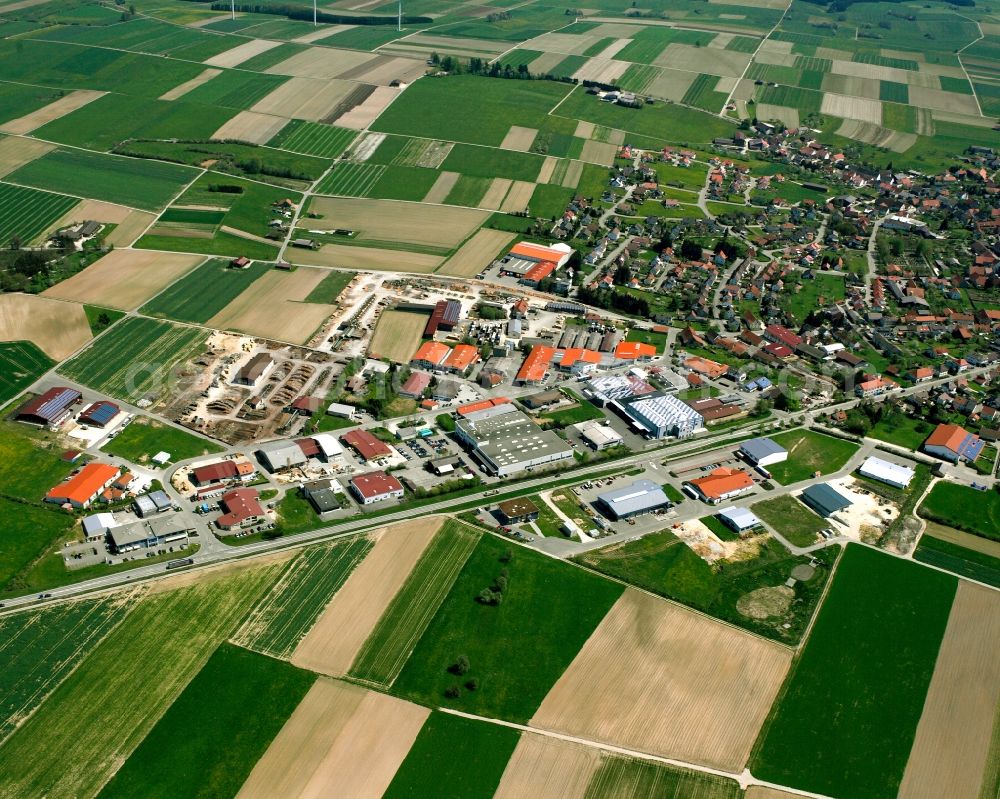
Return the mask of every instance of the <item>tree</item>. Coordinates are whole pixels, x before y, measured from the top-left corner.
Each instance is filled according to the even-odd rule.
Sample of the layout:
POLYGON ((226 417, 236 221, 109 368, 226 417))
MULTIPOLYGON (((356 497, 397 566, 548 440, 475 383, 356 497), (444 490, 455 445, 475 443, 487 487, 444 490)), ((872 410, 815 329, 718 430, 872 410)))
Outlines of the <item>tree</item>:
POLYGON ((465 686, 469 691, 473 691, 477 690, 478 686, 478 681, 476 678, 472 678, 465 682, 465 686))
POLYGON ((695 241, 690 239, 686 239, 682 242, 681 249, 681 254, 684 259, 689 260, 700 260, 702 256, 702 245, 695 241))
POLYGON ((101 311, 97 318, 97 323, 102 329, 108 327, 111 323, 111 318, 107 312, 101 311))
POLYGON ((444 693, 447 698, 452 699, 458 698, 460 695, 460 688, 456 685, 452 685, 447 688, 444 693))
POLYGON ((450 671, 454 674, 461 676, 465 674, 470 670, 471 665, 467 656, 463 655, 459 655, 454 664, 450 667, 450 671))

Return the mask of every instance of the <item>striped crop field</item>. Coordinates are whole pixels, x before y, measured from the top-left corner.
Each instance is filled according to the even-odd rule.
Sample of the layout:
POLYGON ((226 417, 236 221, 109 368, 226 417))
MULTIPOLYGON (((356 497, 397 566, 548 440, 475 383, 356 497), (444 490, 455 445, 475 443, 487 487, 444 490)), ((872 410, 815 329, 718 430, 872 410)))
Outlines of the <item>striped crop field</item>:
POLYGON ((293 120, 268 142, 269 146, 300 153, 328 158, 338 158, 357 135, 356 131, 324 124, 299 120, 293 120))
POLYGON ((199 349, 207 337, 207 333, 200 328, 186 327, 152 319, 133 317, 124 320, 110 330, 87 349, 60 367, 60 372, 97 390, 131 402, 147 399, 154 400, 169 394, 173 383, 177 378, 176 368, 199 349))
POLYGON ((479 534, 458 522, 449 521, 433 540, 414 567, 403 586, 385 611, 355 659, 349 673, 357 679, 387 687, 395 681, 414 648, 447 595, 479 540, 479 534))
POLYGON ((15 235, 26 245, 79 202, 77 199, 54 193, 4 183, 0 183, 0 241, 5 247, 15 235))
POLYGON ((386 166, 374 164, 338 163, 320 183, 316 189, 317 193, 322 194, 351 197, 366 197, 386 171, 386 166))
POLYGON ((0 404, 15 396, 52 367, 55 363, 33 343, 26 341, 17 341, 13 342, 0 342, 0 404))
POLYGON ((279 658, 288 658, 299 642, 307 633, 325 607, 374 545, 369 537, 356 537, 333 545, 307 548, 288 565, 282 575, 263 601, 253 609, 233 638, 233 642, 250 649, 279 658))

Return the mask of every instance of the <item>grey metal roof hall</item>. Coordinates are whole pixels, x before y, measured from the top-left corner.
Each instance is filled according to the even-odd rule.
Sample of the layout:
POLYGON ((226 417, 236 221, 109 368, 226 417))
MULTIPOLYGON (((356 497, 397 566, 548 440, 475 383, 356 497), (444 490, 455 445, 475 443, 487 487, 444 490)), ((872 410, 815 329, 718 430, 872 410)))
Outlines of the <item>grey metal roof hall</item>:
POLYGON ((626 486, 603 493, 598 496, 598 503, 608 510, 613 517, 619 519, 669 506, 670 502, 661 486, 649 479, 640 479, 626 486))
POLYGON ((852 501, 824 482, 809 487, 804 490, 801 497, 804 502, 823 516, 829 516, 852 505, 852 501))
POLYGON ((740 450, 756 463, 769 456, 777 454, 786 453, 785 449, 769 438, 762 437, 749 440, 740 445, 740 450))

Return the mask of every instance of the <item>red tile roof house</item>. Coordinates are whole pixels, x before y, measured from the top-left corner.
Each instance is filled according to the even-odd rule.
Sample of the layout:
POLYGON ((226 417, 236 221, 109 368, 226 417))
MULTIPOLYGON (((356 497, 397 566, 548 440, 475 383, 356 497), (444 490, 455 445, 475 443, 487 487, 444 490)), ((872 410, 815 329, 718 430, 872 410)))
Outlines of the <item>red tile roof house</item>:
POLYGON ((264 521, 265 513, 259 502, 259 493, 253 488, 238 488, 223 494, 219 502, 226 513, 216 519, 216 525, 223 530, 249 526, 264 521))
POLYGON ((403 487, 398 479, 381 471, 377 471, 355 477, 350 480, 350 486, 358 501, 363 505, 368 505, 387 500, 403 498, 404 492, 403 487))

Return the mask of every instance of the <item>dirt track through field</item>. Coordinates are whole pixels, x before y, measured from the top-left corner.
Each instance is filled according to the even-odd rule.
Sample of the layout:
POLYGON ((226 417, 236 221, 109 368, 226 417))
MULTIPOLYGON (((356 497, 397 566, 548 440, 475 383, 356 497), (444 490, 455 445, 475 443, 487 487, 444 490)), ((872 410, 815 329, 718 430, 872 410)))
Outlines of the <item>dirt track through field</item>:
POLYGON ((303 668, 333 676, 346 674, 362 646, 444 521, 439 517, 394 525, 378 532, 376 544, 326 608, 310 631, 295 649, 290 661, 303 668))
POLYGON ((437 273, 465 277, 471 277, 487 267, 498 253, 502 252, 514 237, 513 233, 489 229, 482 229, 478 231, 443 264, 437 273))
POLYGON ((107 92, 86 90, 76 90, 26 115, 9 121, 0 126, 0 132, 11 134, 27 134, 86 105, 103 96, 107 92))
POLYGON ((235 67, 281 44, 281 42, 258 39, 254 39, 202 61, 204 64, 215 67, 230 68, 235 67))
POLYGON ((353 799, 377 799, 384 794, 430 713, 427 708, 337 681, 319 677, 258 762, 238 794, 239 799, 280 797, 284 799, 326 799, 330 797, 349 797, 353 799))
POLYGON ((0 295, 0 341, 30 340, 54 360, 60 361, 72 354, 91 339, 91 331, 82 305, 48 299, 35 295, 5 293, 0 295))
POLYGON ((245 332, 255 335, 303 345, 332 313, 331 306, 303 301, 327 276, 327 271, 320 269, 301 268, 291 272, 274 270, 265 273, 210 320, 208 326, 245 332))
POLYGON ((1000 700, 1000 597, 996 591, 960 581, 899 793, 899 799, 978 799, 989 752, 991 738, 1000 700))
POLYGON ((112 251, 78 273, 43 292, 45 296, 133 311, 171 283, 204 261, 207 257, 200 255, 122 249, 112 251))
POLYGON ((599 767, 601 760, 600 750, 566 741, 539 735, 523 733, 505 770, 493 799, 583 799, 592 777, 599 767))
POLYGON ((735 772, 742 770, 789 667, 792 651, 677 606, 629 588, 607 614, 559 681, 554 686, 529 724, 534 726, 735 772))
POLYGON ((222 70, 214 68, 207 68, 197 76, 169 90, 159 97, 160 100, 171 101, 178 99, 194 89, 206 83, 220 74, 222 74, 222 70))
POLYGON ((37 159, 56 148, 55 145, 31 139, 12 137, 0 138, 0 178, 37 159))
POLYGON ((269 141, 289 122, 288 118, 247 111, 242 111, 225 123, 213 134, 212 138, 226 140, 236 140, 259 144, 265 144, 269 141))

